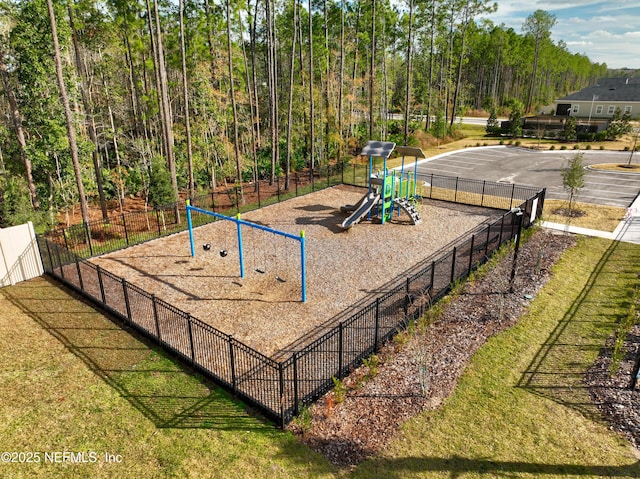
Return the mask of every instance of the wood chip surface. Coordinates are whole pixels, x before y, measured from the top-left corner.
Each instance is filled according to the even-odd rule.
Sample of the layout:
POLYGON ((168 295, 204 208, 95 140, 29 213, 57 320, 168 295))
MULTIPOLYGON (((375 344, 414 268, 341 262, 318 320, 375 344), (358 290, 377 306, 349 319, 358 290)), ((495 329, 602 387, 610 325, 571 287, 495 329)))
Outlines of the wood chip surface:
POLYGON ((304 229, 306 241, 307 302, 301 302, 300 245, 298 241, 248 227, 242 227, 245 277, 241 278, 236 224, 229 221, 218 221, 194 229, 195 257, 191 257, 188 231, 182 232, 94 258, 93 262, 268 356, 287 355, 347 318, 354 305, 372 299, 413 266, 446 245, 485 222, 499 217, 504 212, 484 208, 427 200, 420 206, 422 222, 413 226, 405 213, 394 215, 392 222, 382 225, 365 220, 346 231, 339 226, 348 214, 340 211, 340 205, 355 204, 366 193, 366 189, 340 185, 272 205, 244 214, 243 219, 297 236, 304 229), (207 252, 202 248, 205 244, 212 245, 207 252))

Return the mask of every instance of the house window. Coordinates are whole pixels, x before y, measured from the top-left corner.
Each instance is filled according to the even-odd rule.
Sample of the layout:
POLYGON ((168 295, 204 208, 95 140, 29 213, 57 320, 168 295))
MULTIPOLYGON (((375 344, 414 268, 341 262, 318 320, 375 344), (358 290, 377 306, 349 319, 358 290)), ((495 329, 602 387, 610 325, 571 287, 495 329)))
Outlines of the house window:
POLYGON ((624 114, 631 114, 632 108, 632 106, 625 106, 624 109, 624 114))
POLYGON ((574 115, 578 113, 579 109, 579 105, 573 105, 572 110, 572 114, 574 114, 574 115))
POLYGON ((595 112, 597 115, 602 114, 603 110, 603 105, 598 105, 596 106, 596 110, 595 112))
POLYGON ((613 115, 615 111, 615 106, 613 105, 609 105, 608 110, 608 115, 613 115))

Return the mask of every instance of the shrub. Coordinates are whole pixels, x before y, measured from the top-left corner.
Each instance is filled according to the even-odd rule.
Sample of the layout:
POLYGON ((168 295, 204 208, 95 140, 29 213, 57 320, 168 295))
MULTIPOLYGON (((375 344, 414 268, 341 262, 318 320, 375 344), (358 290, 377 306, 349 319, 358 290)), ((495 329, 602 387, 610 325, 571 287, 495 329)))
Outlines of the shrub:
POLYGON ((591 150, 592 148, 591 144, 587 144, 586 146, 586 150, 591 150))
POLYGON ((574 150, 578 150, 580 149, 579 144, 575 144, 573 147, 574 150))
POLYGON ((567 146, 566 145, 562 145, 561 148, 561 150, 566 150, 567 148, 567 146))
POLYGON ((555 150, 555 145, 551 145, 549 149, 551 150, 555 150))

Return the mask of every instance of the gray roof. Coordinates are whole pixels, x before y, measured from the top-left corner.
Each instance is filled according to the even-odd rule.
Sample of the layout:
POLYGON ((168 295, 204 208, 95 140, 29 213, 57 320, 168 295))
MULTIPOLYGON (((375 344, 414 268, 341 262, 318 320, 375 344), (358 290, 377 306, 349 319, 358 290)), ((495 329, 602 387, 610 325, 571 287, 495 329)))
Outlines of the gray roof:
POLYGON ((606 102, 606 101, 617 102, 640 102, 640 78, 605 78, 599 80, 596 84, 561 98, 557 101, 592 101, 595 95, 595 101, 606 102))

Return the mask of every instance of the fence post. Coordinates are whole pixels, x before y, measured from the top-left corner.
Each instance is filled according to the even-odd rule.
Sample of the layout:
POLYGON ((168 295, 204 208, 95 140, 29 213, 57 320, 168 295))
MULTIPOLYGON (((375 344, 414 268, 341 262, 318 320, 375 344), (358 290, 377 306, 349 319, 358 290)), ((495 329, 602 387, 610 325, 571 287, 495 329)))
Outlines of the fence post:
POLYGON ((431 296, 433 296, 434 285, 435 279, 435 261, 436 260, 432 261, 431 270, 430 286, 429 288, 431 291, 431 296))
POLYGON ((68 228, 63 228, 62 233, 63 238, 64 240, 65 248, 69 251, 70 249, 68 243, 67 236, 68 228))
POLYGON ((123 278, 121 278, 121 282, 123 289, 123 293, 127 315, 127 319, 131 322, 133 322, 132 319, 131 309, 129 296, 128 293, 128 289, 126 280, 123 278))
POLYGON ((375 328, 374 333, 375 331, 374 344, 374 352, 377 352, 379 349, 379 319, 380 297, 376 298, 375 309, 375 328))
POLYGON ((502 244, 502 240, 504 225, 504 220, 506 215, 503 215, 501 219, 500 234, 499 233, 498 249, 502 244))
POLYGON ((234 355, 233 340, 233 336, 229 335, 229 349, 230 361, 231 375, 231 379, 232 391, 235 396, 236 393, 236 385, 235 362, 234 355))
POLYGON ((340 378, 343 367, 343 322, 339 322, 339 341, 338 348, 339 352, 338 365, 338 378, 339 376, 340 378))
POLYGON ((280 178, 279 174, 276 178, 277 195, 277 199, 278 203, 281 201, 280 192, 280 178))
POLYGON ((487 235, 485 248, 485 252, 484 256, 486 257, 488 256, 488 252, 490 239, 491 224, 490 223, 487 227, 487 235))
POLYGON ((285 428, 285 413, 284 415, 285 408, 284 404, 285 400, 284 374, 282 362, 281 361, 278 365, 279 382, 280 396, 280 428, 283 429, 285 428))
POLYGON ((481 208, 484 204, 484 196, 485 192, 486 180, 483 180, 482 194, 481 197, 481 208))
POLYGON ((314 171, 312 167, 310 170, 310 179, 312 188, 312 192, 315 191, 314 180, 314 171))
POLYGON ((186 316, 188 332, 190 348, 192 366, 193 365, 195 364, 195 358, 194 347, 192 329, 192 321, 191 316, 188 312, 186 316))
POLYGON ((640 351, 638 351, 638 354, 632 372, 632 379, 629 388, 630 389, 634 391, 637 385, 638 377, 640 374, 640 351))
POLYGON ((472 274, 471 273, 473 262, 473 254, 475 238, 475 234, 473 234, 471 238, 470 253, 469 264, 468 271, 468 275, 472 274))
POLYGON ((512 186, 511 198, 509 207, 512 208, 513 206, 514 195, 515 189, 515 183, 513 183, 512 186))
POLYGON ((157 337, 160 342, 162 341, 160 331, 159 325, 159 321, 157 309, 156 299, 155 295, 152 295, 152 300, 154 319, 156 330, 156 335, 157 337))
POLYGON ((100 266, 96 266, 97 275, 103 304, 107 305, 106 299, 103 282, 102 277, 101 268, 100 266))
POLYGON ((293 370, 293 375, 294 397, 294 415, 298 417, 299 411, 298 385, 297 357, 297 351, 294 351, 292 358, 293 370))
POLYGON ((126 218, 124 214, 122 214, 122 219, 124 230, 126 242, 127 246, 129 246, 129 240, 127 226, 126 222, 126 218))
POLYGON ((65 278, 64 273, 62 259, 60 255, 60 250, 61 248, 59 246, 55 245, 56 246, 55 249, 57 257, 58 268, 60 269, 60 275, 63 280, 65 278))
POLYGON ((261 197, 260 184, 260 180, 258 177, 256 180, 256 187, 258 199, 258 206, 260 209, 261 205, 261 197))
POLYGON ((405 289, 405 295, 404 314, 405 318, 406 318, 408 314, 408 310, 410 302, 410 278, 408 277, 406 278, 405 289))
POLYGON ((89 248, 90 257, 91 256, 93 256, 93 251, 91 237, 90 229, 88 225, 89 224, 85 222, 83 223, 86 235, 87 241, 89 248))
POLYGON ((161 236, 161 229, 160 224, 159 209, 156 207, 154 208, 156 215, 157 229, 158 233, 158 237, 161 236))
POLYGON ((80 267, 79 263, 78 258, 79 257, 75 256, 75 260, 77 272, 78 273, 79 285, 81 290, 84 291, 82 276, 80 267))
POLYGON ((456 177, 455 189, 454 198, 454 202, 457 202, 457 197, 458 187, 459 177, 456 177))
POLYGON ((457 250, 457 247, 454 246, 452 254, 452 261, 451 274, 451 278, 450 283, 453 283, 455 279, 455 266, 457 250))
POLYGON ((50 244, 46 237, 43 236, 44 242, 46 246, 47 254, 49 258, 49 264, 51 271, 52 273, 54 269, 54 266, 53 259, 51 255, 50 244))

